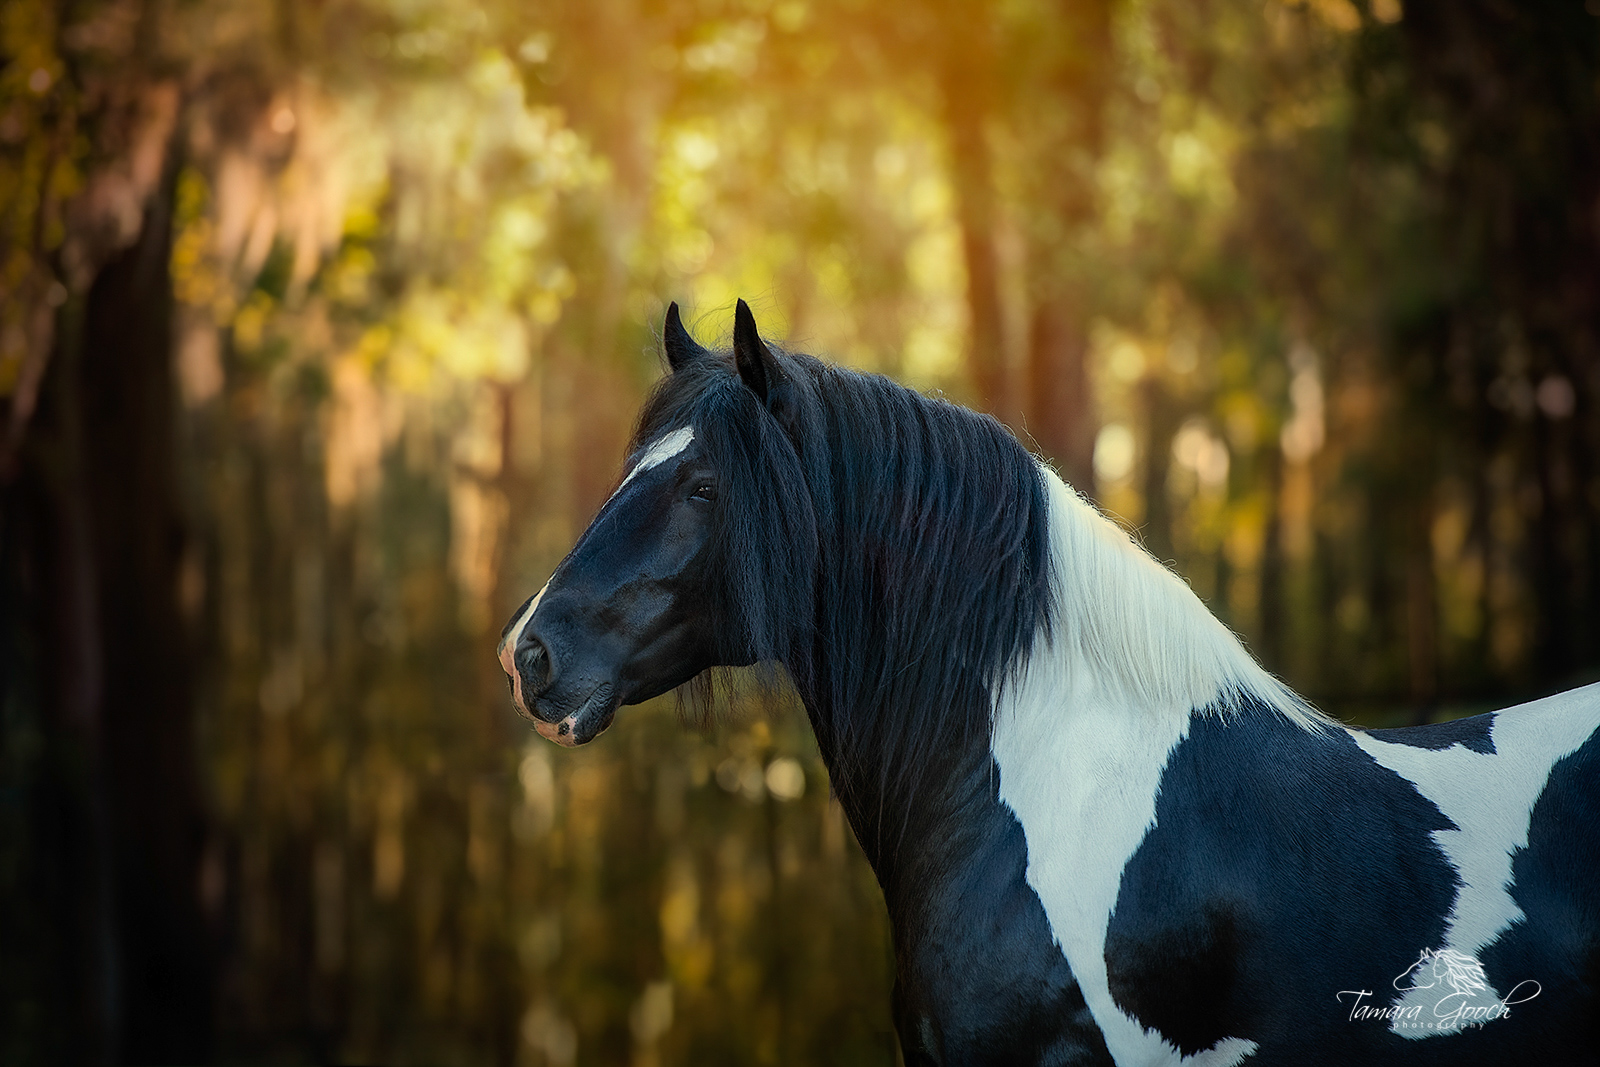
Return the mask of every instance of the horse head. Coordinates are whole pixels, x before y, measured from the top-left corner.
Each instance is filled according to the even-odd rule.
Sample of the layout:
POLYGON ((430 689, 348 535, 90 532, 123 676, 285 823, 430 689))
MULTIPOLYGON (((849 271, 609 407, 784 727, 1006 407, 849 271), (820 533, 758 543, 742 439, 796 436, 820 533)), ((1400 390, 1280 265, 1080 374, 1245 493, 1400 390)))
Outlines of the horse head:
POLYGON ((746 488, 753 478, 749 460, 760 455, 759 441, 777 436, 770 414, 781 404, 786 379, 777 359, 761 339, 747 304, 738 302, 732 364, 695 343, 683 326, 675 303, 668 308, 663 341, 672 372, 643 413, 624 477, 542 590, 524 603, 502 632, 497 658, 508 675, 514 707, 546 738, 568 747, 585 744, 609 726, 618 708, 665 693, 715 665, 748 665, 760 656, 762 642, 753 639, 748 599, 734 596, 733 586, 756 587, 772 576, 753 575, 735 529, 751 526, 749 508, 730 518, 726 498, 730 479, 746 488), (722 408, 737 408, 738 418, 720 418, 709 433, 704 425, 720 396, 722 408), (729 447, 729 424, 752 442, 748 447, 729 447), (738 471, 722 469, 731 453, 738 471))

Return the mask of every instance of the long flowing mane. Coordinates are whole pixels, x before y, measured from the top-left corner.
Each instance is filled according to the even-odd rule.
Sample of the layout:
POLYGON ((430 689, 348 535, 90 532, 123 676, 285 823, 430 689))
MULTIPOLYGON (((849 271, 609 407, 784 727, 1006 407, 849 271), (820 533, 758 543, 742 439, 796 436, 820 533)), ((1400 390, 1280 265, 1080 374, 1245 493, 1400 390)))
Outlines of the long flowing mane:
POLYGON ((847 773, 870 752, 910 773, 930 747, 982 733, 988 721, 971 710, 991 707, 990 695, 1049 625, 1051 606, 1046 492, 1034 458, 995 419, 922 395, 880 376, 858 373, 802 355, 774 353, 786 377, 784 410, 774 416, 743 386, 725 353, 667 376, 644 408, 633 449, 674 427, 689 424, 722 477, 719 558, 729 561, 719 589, 748 633, 753 658, 781 661, 811 708, 820 745, 847 773))
POLYGON ((748 642, 742 658, 782 663, 811 710, 820 746, 844 777, 863 766, 878 767, 878 787, 913 787, 923 757, 935 747, 985 737, 1000 693, 1036 652, 1063 655, 1142 704, 1229 712, 1262 704, 1309 728, 1327 722, 1261 667, 1185 585, 1028 453, 998 421, 891 381, 773 349, 786 383, 781 411, 769 411, 741 382, 728 352, 715 354, 665 377, 643 409, 632 451, 676 427, 690 425, 721 477, 717 589, 748 642))

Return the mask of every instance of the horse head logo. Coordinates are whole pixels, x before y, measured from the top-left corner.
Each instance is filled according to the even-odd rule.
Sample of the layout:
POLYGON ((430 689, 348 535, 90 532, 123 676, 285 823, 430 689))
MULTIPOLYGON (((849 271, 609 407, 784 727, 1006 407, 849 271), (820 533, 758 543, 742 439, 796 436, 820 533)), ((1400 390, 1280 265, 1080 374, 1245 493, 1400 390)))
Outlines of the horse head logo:
POLYGON ((1417 961, 1396 977, 1393 984, 1397 990, 1428 989, 1446 985, 1456 995, 1471 997, 1490 988, 1482 964, 1475 958, 1450 949, 1425 950, 1421 952, 1417 961))

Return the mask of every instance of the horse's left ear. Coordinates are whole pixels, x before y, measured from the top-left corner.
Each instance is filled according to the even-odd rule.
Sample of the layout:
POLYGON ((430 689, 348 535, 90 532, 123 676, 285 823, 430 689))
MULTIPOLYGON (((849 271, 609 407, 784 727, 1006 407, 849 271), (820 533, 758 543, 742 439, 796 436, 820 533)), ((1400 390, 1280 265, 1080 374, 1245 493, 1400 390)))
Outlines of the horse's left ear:
POLYGON ((783 375, 775 357, 761 339, 752 312, 744 300, 740 299, 736 303, 733 343, 735 361, 739 375, 749 389, 770 409, 775 411, 781 401, 782 388, 784 384, 783 375))

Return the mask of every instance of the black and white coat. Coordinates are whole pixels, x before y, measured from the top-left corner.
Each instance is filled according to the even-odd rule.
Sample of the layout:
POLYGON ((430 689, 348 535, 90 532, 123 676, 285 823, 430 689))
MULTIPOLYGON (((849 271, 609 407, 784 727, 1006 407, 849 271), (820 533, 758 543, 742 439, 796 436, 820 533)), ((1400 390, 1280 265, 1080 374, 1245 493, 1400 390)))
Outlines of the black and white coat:
POLYGON ((1263 670, 1189 590, 989 419, 874 378, 768 348, 741 301, 730 354, 700 349, 670 309, 664 343, 673 368, 643 412, 626 477, 547 585, 508 624, 499 649, 517 708, 554 742, 581 745, 609 725, 617 708, 665 691, 720 663, 782 662, 805 703, 838 796, 886 895, 897 956, 894 1015, 908 1064, 1592 1064, 1600 1054, 1600 685, 1459 722, 1401 730, 1354 731, 1318 714, 1263 670))
MULTIPOLYGON (((1106 1053, 1085 1032, 1035 1061, 1134 1064, 1581 1063, 1600 1057, 1600 830, 1594 819, 1600 779, 1600 686, 1590 686, 1505 711, 1426 728, 1367 731, 1345 728, 1316 715, 1260 668, 1186 587, 1047 471, 1053 568, 1063 615, 1056 638, 1038 641, 1014 685, 1000 689, 990 730, 995 825, 1013 825, 1010 865, 1021 872, 1013 894, 1036 897, 1046 933, 1072 971, 1106 1053)), ((919 1026, 930 1062, 1009 1062, 1006 1039, 990 1044, 981 1024, 955 1042, 931 1018, 961 1016, 958 982, 944 990, 952 1002, 919 1026)), ((1025 941, 1045 934, 1032 916, 995 925, 1025 941)), ((1061 1019, 1077 1019, 1076 999, 1063 996, 1061 1019)))

